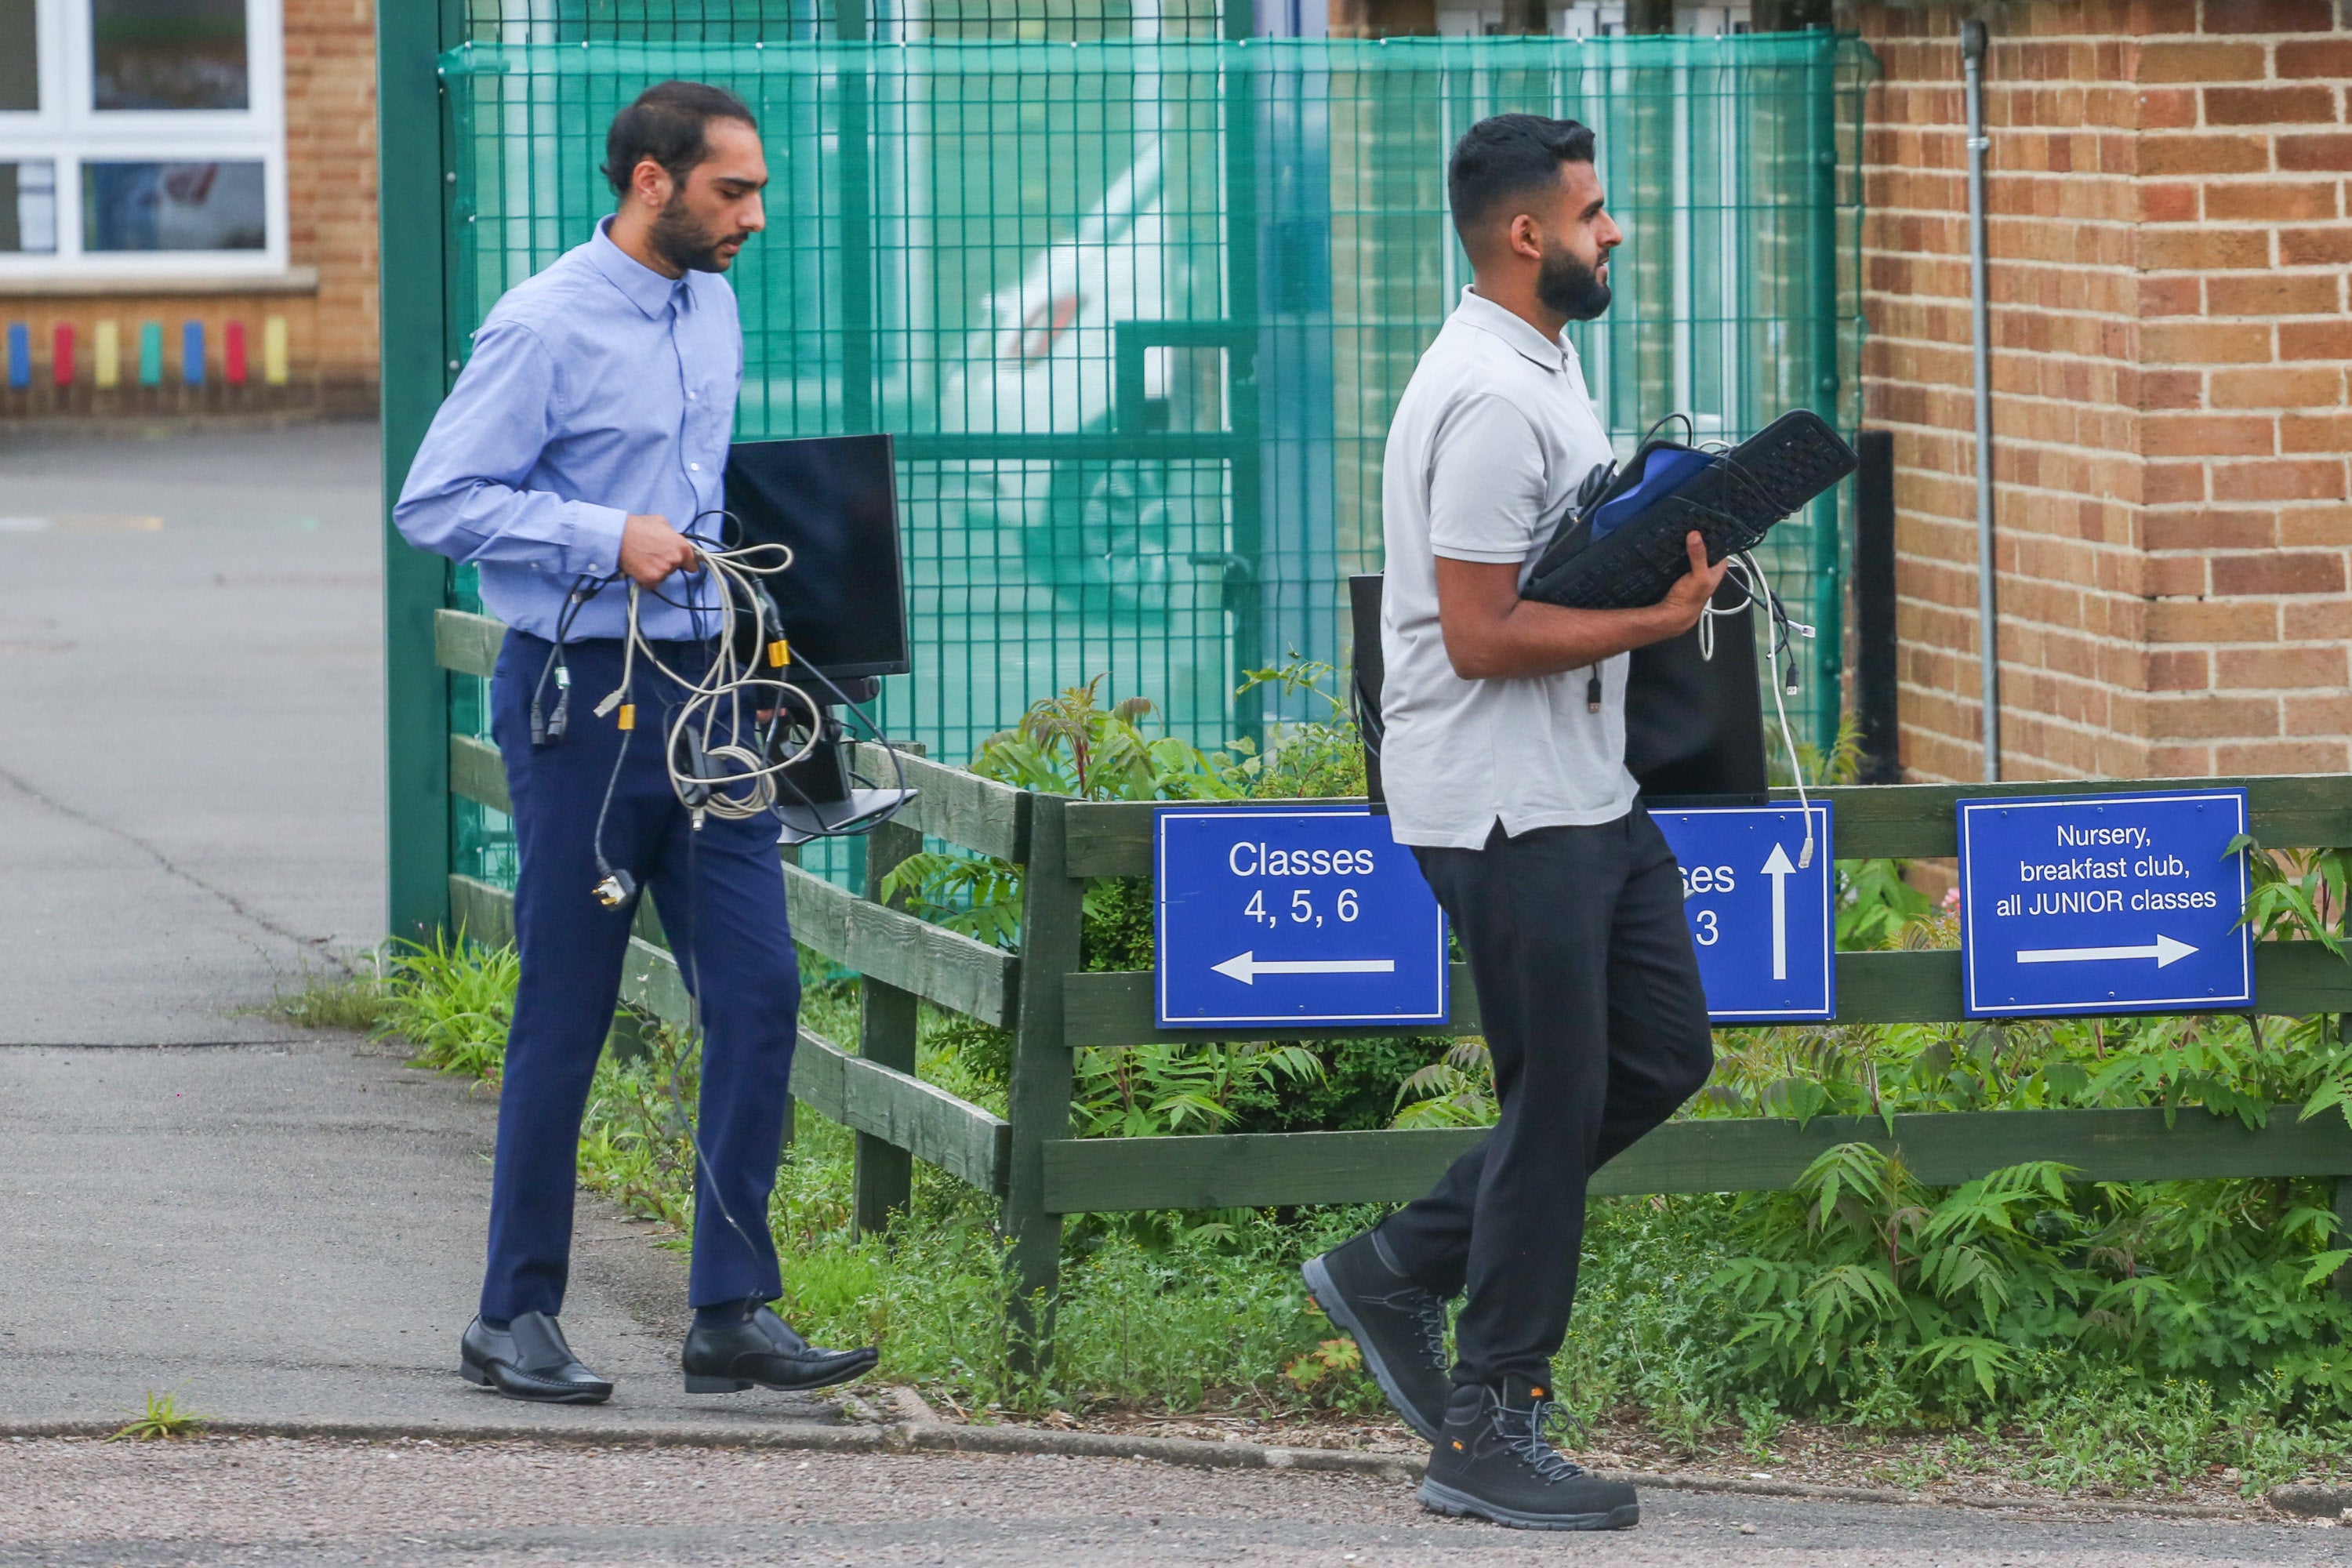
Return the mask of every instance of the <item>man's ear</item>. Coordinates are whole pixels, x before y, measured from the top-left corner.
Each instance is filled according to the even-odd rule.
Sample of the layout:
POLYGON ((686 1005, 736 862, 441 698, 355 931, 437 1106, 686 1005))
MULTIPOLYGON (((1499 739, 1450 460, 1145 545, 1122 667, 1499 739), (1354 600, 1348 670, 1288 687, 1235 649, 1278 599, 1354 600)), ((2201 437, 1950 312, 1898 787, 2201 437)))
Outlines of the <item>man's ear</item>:
POLYGON ((645 202, 657 211, 667 207, 674 194, 673 183, 667 170, 655 159, 641 158, 632 173, 631 194, 634 198, 645 202))
POLYGON ((1504 233, 1506 247, 1511 255, 1540 262, 1545 253, 1541 226, 1532 215, 1520 212, 1510 219, 1504 233))

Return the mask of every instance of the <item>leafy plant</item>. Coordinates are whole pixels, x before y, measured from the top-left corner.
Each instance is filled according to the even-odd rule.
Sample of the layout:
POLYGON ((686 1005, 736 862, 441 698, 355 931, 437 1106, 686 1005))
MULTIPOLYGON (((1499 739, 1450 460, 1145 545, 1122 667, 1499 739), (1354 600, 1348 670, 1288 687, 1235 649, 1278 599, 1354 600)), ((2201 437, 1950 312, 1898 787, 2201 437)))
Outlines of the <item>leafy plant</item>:
POLYGON ((1143 1136, 1217 1131, 1237 1120, 1234 1100, 1248 1092, 1283 1082, 1297 1084, 1321 1079, 1325 1070, 1321 1059, 1302 1045, 1270 1042, 1210 1043, 1196 1045, 1152 1045, 1132 1047, 1087 1047, 1076 1052, 1074 1107, 1082 1136, 1143 1136))
POLYGON ((208 1424, 209 1417, 179 1407, 175 1391, 159 1394, 151 1390, 145 1394, 144 1411, 110 1435, 105 1441, 173 1439, 192 1435, 208 1424))
POLYGON ((430 945, 404 941, 394 942, 377 1033, 403 1037, 419 1047, 412 1065, 481 1079, 495 1090, 499 1078, 520 970, 519 957, 511 947, 489 950, 467 944, 462 930, 454 936, 437 932, 430 945))
POLYGON ((1484 1038, 1467 1036, 1453 1043, 1444 1057, 1406 1077, 1395 1093, 1397 1110, 1390 1125, 1396 1128, 1491 1126, 1497 1115, 1491 1057, 1484 1038))
POLYGON ((1324 1341, 1289 1363, 1284 1370, 1284 1376, 1303 1391, 1310 1391, 1339 1375, 1360 1373, 1364 1367, 1360 1348, 1351 1337, 1342 1337, 1324 1341))

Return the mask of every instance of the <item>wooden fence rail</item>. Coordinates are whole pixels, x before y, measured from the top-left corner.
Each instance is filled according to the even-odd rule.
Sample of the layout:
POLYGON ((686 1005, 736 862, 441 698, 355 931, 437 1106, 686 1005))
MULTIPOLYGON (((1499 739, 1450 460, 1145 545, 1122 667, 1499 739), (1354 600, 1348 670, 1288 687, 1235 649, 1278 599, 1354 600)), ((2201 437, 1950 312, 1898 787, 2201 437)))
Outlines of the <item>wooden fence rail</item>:
MULTIPOLYGON (((900 760, 919 796, 872 840, 862 895, 787 867, 787 890, 796 938, 865 978, 861 1047, 855 1055, 803 1029, 792 1087, 796 1100, 857 1132, 856 1215, 862 1228, 879 1228, 907 1200, 913 1158, 999 1196, 1024 1315, 1057 1288, 1062 1216, 1072 1213, 1405 1200, 1418 1194, 1480 1133, 1475 1129, 1079 1140, 1070 1136, 1073 1049, 1202 1039, 1155 1026, 1150 972, 1079 972, 1080 903, 1088 879, 1150 876, 1151 805, 1078 802, 1024 792, 922 758, 900 760), (1023 949, 1013 954, 919 920, 882 901, 881 879, 928 837, 1023 868, 1023 949), (920 1001, 1014 1033, 1008 1119, 961 1100, 915 1077, 915 1035, 920 1001)), ((1596 1194, 1784 1190, 1818 1154, 1844 1141, 1895 1151, 1929 1184, 1955 1184, 2027 1160, 2059 1160, 2092 1181, 2307 1175, 2335 1177, 2337 1213, 2352 1219, 2352 1130, 2336 1115, 2299 1122, 2294 1107, 2277 1107, 2260 1129, 2197 1110, 2116 1109, 1897 1115, 1892 1122, 1841 1117, 1684 1121, 1664 1125, 1594 1175, 1596 1194)), ((2099 793, 2113 784, 1857 786, 1812 792, 1836 804, 1836 854, 1844 858, 1952 857, 1956 801, 1966 797, 2099 793)), ((1836 989, 1840 1022, 1949 1022, 1962 1018, 1958 952, 1841 952, 1836 989)), ((2256 837, 2271 849, 2352 845, 2352 778, 2330 776, 2179 781, 2193 787, 2244 786, 2256 837)), ((2262 942, 2255 952, 2261 1012, 2287 1017, 2352 1011, 2352 968, 2314 942, 2262 942)), ((691 1001, 650 920, 641 920, 625 976, 625 1000, 674 1024, 687 1019, 691 1001)), ((434 626, 437 660, 455 675, 489 677, 503 629, 486 617, 442 610, 434 626)), ((450 737, 448 773, 454 793, 501 812, 510 809, 497 748, 469 736, 450 737)), ((469 877, 450 877, 451 910, 469 937, 495 943, 512 940, 510 895, 469 877)), ((1298 1038, 1476 1033, 1475 992, 1457 965, 1450 1019, 1441 1027, 1297 1029, 1298 1038)), ((860 765, 885 773, 893 763, 869 746, 860 765)))

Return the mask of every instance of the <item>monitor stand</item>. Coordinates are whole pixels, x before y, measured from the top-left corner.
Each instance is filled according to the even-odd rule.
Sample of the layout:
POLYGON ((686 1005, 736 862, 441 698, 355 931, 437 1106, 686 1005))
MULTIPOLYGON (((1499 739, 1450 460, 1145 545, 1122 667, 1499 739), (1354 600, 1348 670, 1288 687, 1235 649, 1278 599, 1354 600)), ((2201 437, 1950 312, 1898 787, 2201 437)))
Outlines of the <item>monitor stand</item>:
POLYGON ((866 788, 854 785, 849 773, 842 728, 830 705, 825 706, 817 742, 807 755, 778 775, 778 813, 782 824, 779 843, 793 846, 824 837, 870 832, 881 820, 919 792, 910 788, 866 788))

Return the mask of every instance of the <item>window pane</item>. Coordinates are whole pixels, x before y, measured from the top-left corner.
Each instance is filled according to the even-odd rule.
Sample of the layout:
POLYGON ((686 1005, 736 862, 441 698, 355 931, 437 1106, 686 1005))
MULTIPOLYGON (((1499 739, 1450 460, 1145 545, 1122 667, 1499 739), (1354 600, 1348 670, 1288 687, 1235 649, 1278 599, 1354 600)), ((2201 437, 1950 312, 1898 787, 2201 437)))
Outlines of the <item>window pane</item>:
POLYGON ((255 250, 266 248, 266 213, 263 163, 257 161, 199 163, 119 162, 83 163, 83 247, 86 251, 163 251, 255 250))
POLYGON ((57 199, 54 162, 47 160, 0 163, 0 253, 54 253, 57 241, 57 199))
POLYGON ((95 58, 93 107, 98 110, 240 110, 248 107, 246 0, 90 0, 95 58))
POLYGON ((35 0, 0 0, 0 111, 37 111, 39 106, 35 0))

